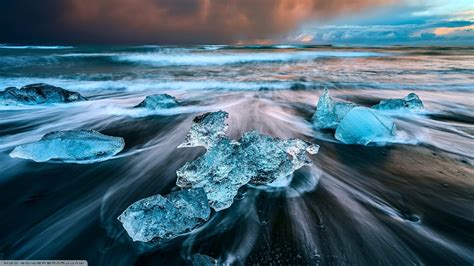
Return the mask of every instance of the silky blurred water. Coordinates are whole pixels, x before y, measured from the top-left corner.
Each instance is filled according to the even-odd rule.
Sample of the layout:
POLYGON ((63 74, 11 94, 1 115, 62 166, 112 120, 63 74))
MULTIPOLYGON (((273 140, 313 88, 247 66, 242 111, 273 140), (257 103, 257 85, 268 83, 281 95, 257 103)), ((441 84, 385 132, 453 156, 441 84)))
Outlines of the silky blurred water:
POLYGON ((90 101, 63 105, 41 106, 0 106, 0 259, 87 259, 91 265, 174 265, 189 264, 190 255, 197 253, 209 255, 226 264, 341 265, 473 265, 474 258, 474 48, 418 48, 414 47, 362 48, 303 46, 200 46, 178 47, 148 46, 126 47, 30 47, 0 46, 0 88, 43 82, 80 92, 90 101), (295 173, 286 187, 244 187, 234 205, 229 209, 213 214, 211 220, 202 227, 178 238, 154 247, 133 243, 115 218, 131 203, 154 194, 166 194, 175 189, 176 169, 205 152, 202 148, 177 149, 196 115, 215 110, 229 111, 229 135, 238 139, 244 131, 255 130, 280 138, 297 137, 321 146, 319 154, 311 156, 315 166, 301 168, 295 173), (419 114, 393 113, 399 132, 395 141, 384 146, 363 146, 344 145, 335 140, 332 132, 313 130, 310 119, 324 87, 336 98, 369 107, 384 98, 401 98, 410 92, 416 92, 424 102, 426 111, 419 114), (47 132, 71 129, 95 129, 105 134, 124 137, 126 149, 109 161, 87 165, 38 163, 8 157, 8 153, 17 145, 38 140, 47 132), (167 92, 182 103, 182 107, 150 112, 129 109, 148 95, 167 92))

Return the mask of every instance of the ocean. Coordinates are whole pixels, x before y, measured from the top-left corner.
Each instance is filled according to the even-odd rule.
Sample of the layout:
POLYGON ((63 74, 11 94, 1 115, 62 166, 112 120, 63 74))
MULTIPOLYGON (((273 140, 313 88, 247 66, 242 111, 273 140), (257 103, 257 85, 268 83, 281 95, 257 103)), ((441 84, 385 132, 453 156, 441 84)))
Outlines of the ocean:
POLYGON ((204 254, 215 258, 221 263, 238 265, 473 265, 474 256, 474 47, 341 47, 302 45, 235 46, 217 45, 195 46, 18 46, 0 45, 0 90, 35 83, 46 83, 81 93, 90 101, 48 106, 0 106, 0 259, 86 259, 90 265, 187 265, 192 254, 204 254), (236 140, 245 132, 255 130, 279 138, 298 138, 321 146, 318 154, 310 156, 314 164, 296 171, 287 185, 279 187, 248 187, 229 209, 212 213, 211 219, 201 227, 168 242, 149 248, 132 241, 116 218, 133 202, 155 194, 167 194, 176 189, 176 170, 204 153, 202 148, 178 149, 197 114, 221 110, 229 112, 229 135, 236 140), (425 104, 425 111, 415 114, 393 114, 399 133, 391 143, 364 146, 343 144, 334 138, 334 132, 314 129, 311 122, 318 99, 326 87, 335 99, 370 106, 388 98, 402 98, 414 91, 425 104), (48 132, 73 129, 92 129, 125 139, 125 149, 110 160, 92 164, 39 163, 8 157, 14 146, 38 140, 48 132), (131 109, 147 96, 164 92, 175 97, 183 105, 177 108, 149 111, 131 109))

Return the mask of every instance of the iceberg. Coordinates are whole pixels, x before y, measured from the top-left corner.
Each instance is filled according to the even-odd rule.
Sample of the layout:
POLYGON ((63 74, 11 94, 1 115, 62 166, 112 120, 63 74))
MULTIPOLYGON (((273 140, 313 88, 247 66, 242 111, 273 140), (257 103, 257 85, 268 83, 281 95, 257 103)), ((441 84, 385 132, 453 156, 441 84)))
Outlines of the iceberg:
POLYGON ((104 135, 94 130, 72 130, 68 131, 59 131, 49 133, 43 136, 41 140, 31 143, 25 144, 18 146, 10 153, 10 157, 14 158, 29 159, 38 162, 45 162, 47 161, 69 163, 91 163, 105 160, 120 152, 124 147, 125 143, 123 138, 104 135))
POLYGON ((179 104, 176 99, 172 96, 167 94, 156 94, 154 95, 150 95, 145 98, 142 102, 134 107, 135 108, 145 108, 150 110, 161 109, 165 109, 179 106, 179 104))
POLYGON ((315 128, 322 129, 335 129, 347 113, 353 108, 357 106, 356 104, 345 102, 340 102, 334 101, 332 97, 330 97, 328 89, 325 89, 323 95, 319 98, 316 111, 312 119, 315 128))
POLYGON ((335 138, 346 144, 355 144, 366 145, 372 142, 383 142, 390 141, 396 133, 396 127, 392 119, 372 109, 364 107, 355 107, 349 111, 340 123, 336 130, 335 134, 335 138))
POLYGON ((240 187, 250 183, 258 185, 267 184, 290 175, 296 170, 305 165, 309 165, 313 162, 307 157, 306 152, 313 154, 317 153, 319 146, 310 144, 298 139, 283 140, 264 135, 256 131, 247 132, 237 141, 229 139, 225 134, 227 126, 225 123, 228 113, 221 111, 203 115, 196 118, 192 127, 185 140, 185 144, 178 147, 185 147, 204 146, 208 150, 205 154, 193 161, 188 162, 177 171, 177 186, 185 188, 191 188, 202 187, 206 193, 210 205, 214 210, 219 211, 230 207, 240 187))
POLYGON ((137 201, 131 205, 117 218, 122 224, 124 228, 133 241, 150 242, 157 243, 164 240, 169 240, 188 232, 199 226, 209 219, 210 214, 210 210, 206 195, 203 189, 198 188, 194 189, 186 189, 170 193, 166 196, 156 195, 137 201))
POLYGON ((0 105, 29 105, 42 104, 63 103, 67 103, 81 101, 85 101, 86 99, 78 93, 66 90, 62 88, 43 83, 36 84, 31 84, 23 87, 19 89, 15 87, 11 87, 7 88, 3 91, 0 91, 0 105))
POLYGON ((373 109, 382 110, 402 110, 419 111, 424 109, 424 107, 423 103, 418 96, 414 93, 409 93, 407 96, 401 99, 389 99, 381 100, 379 104, 372 106, 373 109))

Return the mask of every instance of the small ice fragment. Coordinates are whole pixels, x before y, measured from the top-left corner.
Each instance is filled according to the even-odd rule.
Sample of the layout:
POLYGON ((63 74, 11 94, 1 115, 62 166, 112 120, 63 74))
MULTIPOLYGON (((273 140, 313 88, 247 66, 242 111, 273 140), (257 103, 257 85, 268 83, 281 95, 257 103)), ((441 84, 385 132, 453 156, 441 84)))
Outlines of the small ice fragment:
POLYGON ((319 129, 335 129, 339 123, 350 110, 356 106, 355 104, 346 102, 338 102, 334 101, 332 97, 330 97, 328 89, 325 89, 323 95, 319 98, 316 111, 312 119, 315 127, 319 129))
POLYGON ((41 140, 34 142, 17 146, 10 154, 10 157, 15 158, 29 159, 38 162, 42 162, 51 161, 69 163, 91 163, 105 160, 113 156, 122 150, 125 144, 123 138, 104 135, 94 130, 71 130, 69 131, 59 131, 49 133, 43 136, 41 140))
POLYGON ((366 145, 372 142, 383 142, 390 141, 396 133, 396 127, 392 119, 372 109, 364 107, 355 107, 347 113, 347 114, 336 129, 335 137, 342 142, 348 144, 355 144, 366 145))
POLYGON ((145 108, 150 110, 171 108, 179 106, 179 104, 176 99, 172 96, 167 94, 157 94, 153 95, 150 95, 145 98, 141 103, 134 107, 135 108, 145 108))
POLYGON ((62 88, 43 83, 39 83, 37 84, 32 84, 25 86, 20 89, 13 87, 6 88, 4 91, 0 91, 0 104, 5 105, 30 105, 41 104, 62 103, 66 103, 80 101, 85 101, 86 99, 78 93, 66 90, 62 88))
POLYGON ((229 115, 225 112, 221 111, 213 113, 208 113, 195 119, 192 127, 188 136, 196 136, 193 141, 187 141, 193 145, 204 143, 207 150, 205 154, 193 161, 188 162, 177 171, 178 178, 176 184, 180 187, 201 187, 205 190, 211 207, 218 211, 225 209, 231 206, 239 188, 249 183, 256 184, 267 184, 290 175, 296 170, 305 165, 309 165, 313 162, 306 155, 307 149, 313 153, 317 152, 317 145, 313 145, 298 139, 283 140, 262 134, 256 131, 247 132, 237 141, 229 139, 225 134, 225 119, 229 115), (208 119, 214 123, 204 123, 204 119, 208 119), (220 119, 211 119, 216 117, 220 119))
POLYGON ((203 189, 198 188, 196 189, 187 189, 174 192, 165 196, 155 195, 138 201, 129 206, 118 218, 129 235, 134 241, 149 242, 157 242, 172 239, 180 235, 188 232, 199 226, 209 219, 210 214, 210 210, 206 195, 203 189))
POLYGON ((223 111, 217 111, 219 112, 206 113, 202 115, 198 116, 193 119, 193 124, 190 130, 186 136, 184 142, 178 146, 178 148, 189 147, 195 147, 202 146, 208 148, 214 145, 225 135, 228 127, 227 123, 225 122, 228 117, 228 113, 223 111))
POLYGON ((209 256, 201 254, 194 254, 191 259, 192 259, 192 265, 195 266, 210 266, 217 265, 217 260, 209 256))
POLYGON ((409 93, 407 96, 402 99, 389 99, 381 100, 379 104, 372 106, 373 109, 384 110, 402 110, 419 111, 424 109, 424 107, 423 103, 415 93, 409 93))
POLYGON ((308 147, 306 150, 309 154, 313 154, 313 155, 318 153, 319 151, 320 146, 315 144, 313 144, 309 146, 308 147))

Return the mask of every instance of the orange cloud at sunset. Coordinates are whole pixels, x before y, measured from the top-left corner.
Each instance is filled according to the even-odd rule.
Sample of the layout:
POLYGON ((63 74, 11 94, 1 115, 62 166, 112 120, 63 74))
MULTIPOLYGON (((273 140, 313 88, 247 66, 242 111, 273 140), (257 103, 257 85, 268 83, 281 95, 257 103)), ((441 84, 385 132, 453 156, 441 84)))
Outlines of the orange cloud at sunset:
POLYGON ((316 18, 322 19, 368 8, 381 6, 393 2, 389 0, 334 0, 330 1, 320 0, 184 0, 177 1, 169 0, 100 0, 96 1, 64 0, 61 4, 62 11, 55 20, 60 23, 54 25, 69 39, 75 40, 74 36, 88 42, 116 42, 205 43, 224 43, 267 39, 284 34, 306 21, 316 18))
POLYGON ((465 31, 474 30, 474 25, 468 25, 470 26, 458 27, 440 27, 433 30, 433 34, 434 33, 437 35, 444 35, 451 34, 457 32, 465 31))

